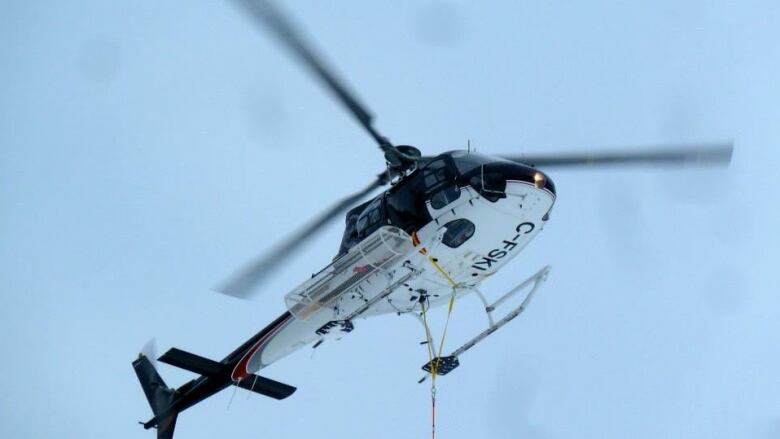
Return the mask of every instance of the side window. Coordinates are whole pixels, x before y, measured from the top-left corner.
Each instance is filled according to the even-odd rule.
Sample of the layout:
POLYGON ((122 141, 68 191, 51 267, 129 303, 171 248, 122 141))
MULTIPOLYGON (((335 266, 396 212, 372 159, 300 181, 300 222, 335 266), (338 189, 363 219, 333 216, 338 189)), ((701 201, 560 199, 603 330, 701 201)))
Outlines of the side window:
POLYGON ((457 185, 453 184, 454 185, 448 185, 436 192, 431 196, 431 207, 438 210, 444 207, 454 201, 458 199, 460 195, 460 189, 457 185))
POLYGON ((368 221, 369 227, 371 227, 379 223, 381 217, 378 205, 377 207, 370 211, 368 215, 368 221))
POLYGON ((456 248, 472 237, 475 231, 475 225, 467 219, 462 218, 451 221, 444 226, 446 230, 443 236, 442 241, 445 245, 452 248, 456 248))
POLYGON ((377 198, 368 205, 360 215, 357 221, 357 229, 358 233, 362 238, 374 231, 380 224, 382 217, 382 198, 377 198))
POLYGON ((446 165, 444 160, 438 160, 429 164, 424 170, 424 183, 426 188, 432 188, 443 182, 447 180, 447 174, 446 165))
POLYGON ((367 216, 363 215, 358 219, 357 224, 357 228, 358 234, 362 235, 367 228, 368 227, 367 220, 367 216))
POLYGON ((423 171, 423 177, 426 190, 428 193, 428 198, 431 202, 431 207, 438 210, 444 207, 459 198, 460 194, 460 190, 455 181, 455 173, 452 169, 448 168, 444 159, 439 159, 428 164, 423 171))
POLYGON ((478 173, 472 176, 469 181, 470 186, 480 193, 484 198, 492 202, 496 202, 499 199, 506 197, 506 179, 501 173, 493 171, 485 171, 484 166, 481 166, 478 173))
POLYGON ((356 224, 358 215, 355 211, 351 211, 347 213, 345 228, 340 248, 336 258, 348 252, 348 251, 357 240, 357 233, 356 224))

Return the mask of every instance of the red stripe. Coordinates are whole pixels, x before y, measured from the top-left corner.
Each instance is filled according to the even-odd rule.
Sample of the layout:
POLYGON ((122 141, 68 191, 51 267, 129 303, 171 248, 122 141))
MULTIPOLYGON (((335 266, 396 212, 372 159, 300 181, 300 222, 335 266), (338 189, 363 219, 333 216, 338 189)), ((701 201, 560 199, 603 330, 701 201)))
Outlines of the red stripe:
POLYGON ((247 369, 248 364, 253 355, 275 334, 287 323, 294 317, 290 314, 289 316, 272 329, 252 346, 242 358, 236 366, 231 374, 231 379, 234 381, 239 381, 251 375, 251 373, 247 369))

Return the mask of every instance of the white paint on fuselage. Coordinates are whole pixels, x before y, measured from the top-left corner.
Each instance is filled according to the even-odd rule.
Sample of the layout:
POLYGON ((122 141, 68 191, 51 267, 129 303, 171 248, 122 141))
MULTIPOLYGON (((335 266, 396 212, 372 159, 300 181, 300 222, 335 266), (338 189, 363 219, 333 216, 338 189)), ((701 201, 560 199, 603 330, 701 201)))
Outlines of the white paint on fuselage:
MULTIPOLYGON (((413 267, 419 272, 359 316, 364 317, 388 313, 420 311, 416 299, 422 290, 428 294, 431 306, 445 304, 452 292, 451 284, 431 263, 427 257, 436 258, 439 264, 456 283, 464 287, 475 286, 499 270, 518 254, 542 229, 545 223, 544 218, 554 204, 555 196, 547 190, 536 188, 533 184, 509 180, 506 186, 506 197, 493 202, 487 200, 470 187, 463 187, 459 198, 438 211, 427 206, 434 220, 417 232, 421 244, 398 262, 395 267, 388 267, 369 276, 359 283, 360 293, 356 294, 357 286, 345 292, 332 306, 313 313, 304 320, 293 318, 257 351, 249 363, 248 370, 254 372, 317 340, 315 331, 331 320, 343 319, 371 298, 381 293, 396 280, 410 271, 403 264, 413 267), (453 250, 437 240, 447 222, 461 218, 467 219, 476 225, 474 236, 453 250), (427 248, 427 254, 418 251, 423 247, 427 248)), ((458 296, 471 292, 467 288, 458 288, 458 296)))

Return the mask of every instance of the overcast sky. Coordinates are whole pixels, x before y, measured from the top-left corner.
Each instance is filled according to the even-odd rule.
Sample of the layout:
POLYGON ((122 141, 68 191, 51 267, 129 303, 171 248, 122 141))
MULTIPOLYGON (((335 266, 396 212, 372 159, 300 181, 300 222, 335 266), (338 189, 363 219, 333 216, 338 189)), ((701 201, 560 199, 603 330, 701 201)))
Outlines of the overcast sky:
MULTIPOLYGON (((550 171, 558 187, 558 201, 545 231, 483 289, 496 296, 548 263, 554 268, 528 312, 461 357, 461 368, 438 381, 437 429, 441 438, 780 438, 780 291, 778 278, 780 147, 780 3, 770 2, 659 1, 655 2, 286 2, 287 8, 377 116, 377 126, 396 143, 415 144, 428 154, 472 146, 485 153, 520 153, 735 139, 732 167, 722 170, 550 171)), ((145 341, 156 336, 160 352, 174 346, 218 360, 284 311, 283 295, 328 263, 337 250, 342 224, 333 224, 272 280, 252 303, 214 294, 217 282, 342 195, 364 186, 383 166, 383 158, 369 138, 298 64, 227 1, 5 1, 0 20, 0 437, 153 438, 135 422, 152 416, 130 364, 145 341)), ((430 388, 416 383, 426 358, 420 324, 408 317, 388 316, 356 322, 355 332, 312 353, 308 348, 264 370, 264 375, 299 387, 297 394, 281 402, 239 391, 228 411, 229 389, 180 415, 176 438, 428 437, 430 388)), ((486 325, 477 300, 469 297, 456 305, 447 345, 452 347, 486 325)), ((193 374, 159 365, 167 384, 179 386, 193 374)), ((433 315, 439 329, 444 313, 433 315)))

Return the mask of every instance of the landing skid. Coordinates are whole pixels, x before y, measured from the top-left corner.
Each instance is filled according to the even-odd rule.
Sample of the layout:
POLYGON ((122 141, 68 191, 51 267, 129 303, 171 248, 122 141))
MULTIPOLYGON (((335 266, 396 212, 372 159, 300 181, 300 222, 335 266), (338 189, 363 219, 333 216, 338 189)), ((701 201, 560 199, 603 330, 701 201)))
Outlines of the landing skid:
MULTIPOLYGON (((432 367, 437 375, 445 375, 459 366, 459 356, 486 338, 491 334, 522 313, 527 307, 538 289, 546 280, 551 267, 546 266, 520 284, 509 291, 490 305, 483 293, 474 287, 474 290, 484 305, 489 324, 488 328, 477 335, 446 356, 436 357, 421 367, 428 373, 417 382, 423 383, 430 375, 432 367), (530 286, 530 290, 520 305, 509 312, 503 317, 498 320, 494 320, 493 312, 506 301, 530 286)), ((429 335, 427 343, 433 343, 433 341, 429 335)))

